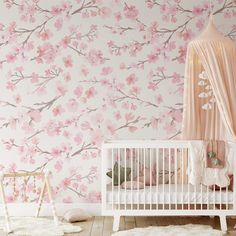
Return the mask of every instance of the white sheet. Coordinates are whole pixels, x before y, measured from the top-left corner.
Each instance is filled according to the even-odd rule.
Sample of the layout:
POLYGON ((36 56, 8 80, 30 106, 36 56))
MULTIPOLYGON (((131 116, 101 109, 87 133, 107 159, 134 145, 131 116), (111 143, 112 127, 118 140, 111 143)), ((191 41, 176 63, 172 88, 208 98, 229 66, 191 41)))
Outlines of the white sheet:
POLYGON ((113 189, 113 195, 112 192, 111 186, 108 187, 107 196, 107 201, 110 203, 118 204, 118 203, 122 204, 126 203, 127 204, 133 203, 134 204, 145 204, 143 203, 150 204, 160 204, 167 203, 176 204, 174 203, 180 204, 184 203, 185 204, 189 203, 194 204, 204 203, 205 204, 229 203, 233 203, 233 192, 229 191, 228 192, 224 191, 213 191, 206 187, 207 186, 202 186, 202 191, 200 186, 193 186, 189 184, 181 185, 177 185, 177 189, 174 184, 170 185, 166 184, 165 183, 163 192, 163 185, 148 187, 146 185, 146 189, 134 190, 133 191, 129 190, 119 189, 116 185, 113 189), (113 196, 113 202, 112 199, 112 194, 113 196))

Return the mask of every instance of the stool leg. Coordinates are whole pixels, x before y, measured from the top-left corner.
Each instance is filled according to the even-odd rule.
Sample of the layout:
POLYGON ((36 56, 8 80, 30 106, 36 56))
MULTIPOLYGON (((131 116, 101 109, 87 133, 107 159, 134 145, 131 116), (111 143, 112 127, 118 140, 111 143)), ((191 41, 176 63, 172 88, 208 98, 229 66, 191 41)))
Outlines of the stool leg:
POLYGON ((36 217, 40 216, 39 215, 39 214, 41 207, 43 199, 45 193, 46 181, 44 180, 42 189, 40 195, 38 203, 38 205, 36 213, 36 217))
POLYGON ((45 176, 45 180, 46 184, 49 197, 49 199, 50 201, 53 214, 54 220, 55 225, 58 225, 59 224, 58 220, 58 216, 57 215, 54 201, 52 195, 50 183, 48 177, 47 173, 45 176))
POLYGON ((0 178, 0 189, 2 201, 3 202, 4 212, 6 223, 6 229, 7 233, 13 232, 12 231, 9 219, 9 215, 7 205, 5 199, 5 194, 3 184, 3 175, 1 175, 0 178))

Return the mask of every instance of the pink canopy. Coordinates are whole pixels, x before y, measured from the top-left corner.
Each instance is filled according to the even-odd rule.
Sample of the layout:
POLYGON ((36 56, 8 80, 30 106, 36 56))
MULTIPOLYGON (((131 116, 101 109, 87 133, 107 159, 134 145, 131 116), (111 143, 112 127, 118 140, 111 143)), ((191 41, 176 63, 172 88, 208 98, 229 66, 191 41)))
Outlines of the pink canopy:
POLYGON ((183 121, 183 139, 212 140, 236 140, 236 49, 233 41, 225 37, 217 31, 216 27, 214 26, 212 17, 210 17, 209 23, 204 32, 196 39, 189 43, 187 51, 185 75, 184 100, 183 121))

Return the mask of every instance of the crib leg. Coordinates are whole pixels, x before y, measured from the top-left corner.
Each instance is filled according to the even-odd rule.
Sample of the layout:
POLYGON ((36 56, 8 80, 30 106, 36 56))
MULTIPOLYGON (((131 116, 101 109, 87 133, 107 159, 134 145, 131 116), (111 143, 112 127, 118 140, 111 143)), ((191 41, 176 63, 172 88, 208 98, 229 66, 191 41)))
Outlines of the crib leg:
POLYGON ((115 231, 115 232, 119 230, 120 219, 120 215, 114 215, 113 226, 113 231, 115 231))
POLYGON ((220 220, 221 230, 225 232, 227 231, 227 224, 226 217, 227 216, 223 215, 218 216, 220 217, 220 220))

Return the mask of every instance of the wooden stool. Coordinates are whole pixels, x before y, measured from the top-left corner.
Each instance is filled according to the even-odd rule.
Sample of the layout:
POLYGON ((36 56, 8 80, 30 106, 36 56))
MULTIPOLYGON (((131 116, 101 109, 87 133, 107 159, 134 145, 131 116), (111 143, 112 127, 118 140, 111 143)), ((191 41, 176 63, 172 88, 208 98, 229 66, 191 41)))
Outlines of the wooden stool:
POLYGON ((3 204, 4 210, 5 219, 6 223, 6 229, 7 233, 13 232, 12 231, 11 224, 9 219, 9 215, 6 201, 5 197, 5 193, 3 183, 3 179, 7 177, 14 177, 12 178, 21 177, 28 177, 33 176, 34 178, 37 176, 43 176, 44 179, 43 184, 42 190, 41 190, 38 202, 38 206, 36 211, 36 215, 34 216, 38 217, 42 204, 45 192, 46 187, 47 189, 49 198, 52 210, 54 221, 55 225, 58 226, 58 219, 57 215, 54 201, 52 195, 51 188, 48 176, 49 173, 47 172, 32 172, 34 173, 29 172, 25 173, 14 172, 10 173, 5 173, 7 174, 1 173, 0 176, 0 192, 3 204))

